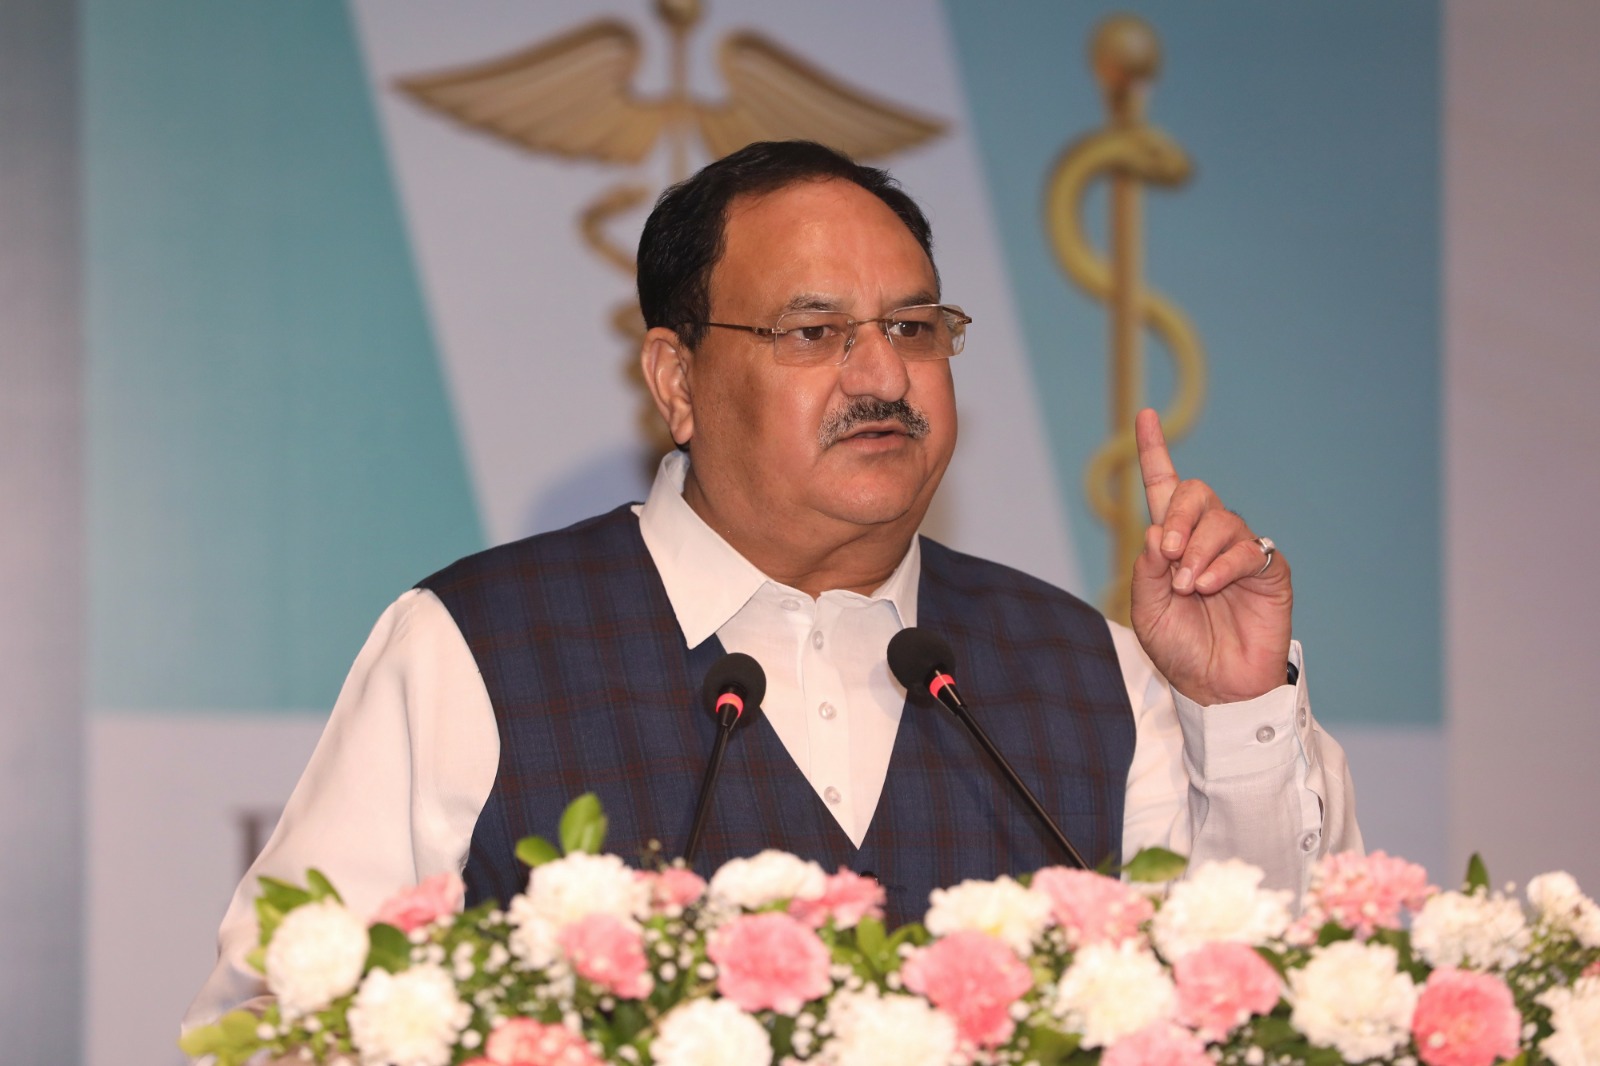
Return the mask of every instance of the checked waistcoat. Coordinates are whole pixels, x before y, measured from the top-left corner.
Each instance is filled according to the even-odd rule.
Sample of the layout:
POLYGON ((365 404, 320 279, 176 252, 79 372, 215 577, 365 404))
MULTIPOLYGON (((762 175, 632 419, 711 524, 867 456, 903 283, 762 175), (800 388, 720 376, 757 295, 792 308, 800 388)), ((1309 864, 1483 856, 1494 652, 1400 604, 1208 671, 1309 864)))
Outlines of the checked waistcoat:
MULTIPOLYGON (((716 637, 688 649, 631 509, 625 507, 563 530, 504 545, 459 561, 422 582, 450 611, 477 662, 496 716, 501 748, 497 780, 475 827, 465 874, 469 905, 491 897, 504 903, 525 887, 527 870, 512 855, 516 840, 531 834, 553 839, 563 807, 584 791, 597 792, 610 822, 604 849, 635 862, 652 839, 670 856, 681 853, 691 825, 695 799, 717 729, 701 695, 703 677, 724 651, 716 637)), ((1088 862, 1119 856, 1126 776, 1134 749, 1134 721, 1107 624, 1097 612, 1068 594, 1009 568, 961 554, 923 539, 918 624, 945 637, 955 651, 954 670, 963 698, 1088 862)), ((764 717, 747 715, 730 740, 695 868, 705 877, 729 859, 776 847, 819 862, 830 873, 842 865, 877 877, 886 889, 890 927, 922 917, 931 889, 1066 861, 957 720, 925 697, 912 697, 903 711, 882 795, 861 849, 855 847, 799 770, 764 717)))

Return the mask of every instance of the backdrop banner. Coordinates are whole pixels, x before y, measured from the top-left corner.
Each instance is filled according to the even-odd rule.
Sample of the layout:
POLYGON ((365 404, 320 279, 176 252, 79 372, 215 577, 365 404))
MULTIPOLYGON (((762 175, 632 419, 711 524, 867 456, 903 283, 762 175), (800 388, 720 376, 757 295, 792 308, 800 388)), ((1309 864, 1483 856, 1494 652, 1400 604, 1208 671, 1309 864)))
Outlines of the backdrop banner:
POLYGON ((1454 884, 1468 851, 1483 850, 1497 882, 1561 866, 1600 886, 1600 793, 1588 765, 1600 736, 1580 674, 1583 637, 1600 627, 1600 580, 1550 547, 1600 522, 1589 457, 1600 438, 1583 404, 1600 390, 1587 295, 1599 288, 1593 54, 1600 10, 1573 0, 1524 5, 1189 3, 707 0, 675 23, 651 0, 550 0, 537 4, 379 0, 293 5, 4 1, 0 14, 0 508, 1 844, 0 899, 19 920, 0 931, 0 1022, 10 1063, 176 1064, 176 1022, 213 961, 215 928, 237 878, 275 823, 367 629, 396 594, 460 555, 642 498, 662 443, 636 376, 631 246, 659 190, 768 126, 776 109, 897 175, 931 215, 945 296, 975 317, 956 374, 962 442, 926 530, 957 548, 1011 563, 1100 603, 1113 576, 1115 541, 1091 499, 1109 483, 1091 463, 1113 437, 1112 381, 1134 371, 1144 401, 1192 422, 1173 444, 1180 474, 1205 478, 1294 562, 1297 621, 1317 714, 1350 752, 1367 843, 1424 863, 1437 883, 1454 884), (1169 169, 1141 193, 1142 282, 1193 329, 1143 333, 1135 355, 1113 351, 1106 301, 1067 273, 1073 241, 1108 255, 1110 199, 1070 151, 1109 122, 1088 54, 1097 26, 1115 10, 1133 10, 1154 29, 1163 57, 1143 109, 1169 169), (680 127, 627 107, 629 133, 604 150, 579 101, 667 101, 698 121, 680 127))

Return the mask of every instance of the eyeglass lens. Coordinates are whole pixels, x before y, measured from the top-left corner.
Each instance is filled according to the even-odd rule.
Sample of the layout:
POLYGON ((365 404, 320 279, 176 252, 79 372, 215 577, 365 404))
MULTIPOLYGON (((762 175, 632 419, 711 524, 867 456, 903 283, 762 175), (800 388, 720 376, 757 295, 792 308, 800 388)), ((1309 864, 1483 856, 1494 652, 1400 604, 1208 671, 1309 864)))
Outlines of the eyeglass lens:
POLYGON ((844 357, 857 327, 880 328, 898 353, 905 359, 948 358, 959 352, 964 340, 965 323, 940 305, 925 305, 896 310, 880 319, 854 322, 843 312, 817 311, 788 312, 779 317, 774 327, 774 349, 778 362, 812 364, 841 361, 844 357))

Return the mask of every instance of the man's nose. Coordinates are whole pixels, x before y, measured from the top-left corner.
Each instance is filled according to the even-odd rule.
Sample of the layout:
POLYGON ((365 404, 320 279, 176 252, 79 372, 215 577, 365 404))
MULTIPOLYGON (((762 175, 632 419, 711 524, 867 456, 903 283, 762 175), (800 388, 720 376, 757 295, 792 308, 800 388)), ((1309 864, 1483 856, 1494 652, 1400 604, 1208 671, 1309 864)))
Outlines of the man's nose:
POLYGON ((888 338, 884 324, 880 322, 858 324, 841 370, 841 387, 847 395, 868 395, 891 401, 903 398, 909 386, 909 376, 905 362, 888 338))

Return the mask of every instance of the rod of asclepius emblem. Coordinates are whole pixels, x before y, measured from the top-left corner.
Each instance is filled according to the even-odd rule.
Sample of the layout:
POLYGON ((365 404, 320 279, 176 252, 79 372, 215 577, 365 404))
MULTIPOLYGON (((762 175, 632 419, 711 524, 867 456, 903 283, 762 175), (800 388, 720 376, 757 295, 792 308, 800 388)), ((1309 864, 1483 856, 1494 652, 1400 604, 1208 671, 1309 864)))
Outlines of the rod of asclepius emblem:
POLYGON ((1133 562, 1142 548, 1147 519, 1133 433, 1134 415, 1146 405, 1143 342, 1147 328, 1160 339, 1174 363, 1174 396, 1160 414, 1168 441, 1177 441, 1194 428, 1205 394, 1205 356, 1196 331, 1182 310, 1144 283, 1142 195, 1146 185, 1174 188, 1190 179, 1190 158, 1171 136, 1146 122, 1146 102, 1161 61, 1159 42, 1151 26, 1134 16, 1118 15, 1101 22, 1092 38, 1089 57, 1107 107, 1107 123, 1065 148, 1045 184, 1045 221, 1058 262, 1069 278, 1095 300, 1105 303, 1109 320, 1109 435, 1085 466, 1085 494, 1091 510, 1108 529, 1111 572, 1100 603, 1108 618, 1129 622, 1129 586, 1133 562), (1102 177, 1108 185, 1108 250, 1103 256, 1088 237, 1083 216, 1088 190, 1102 177))

